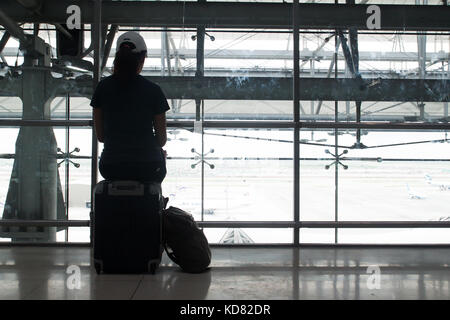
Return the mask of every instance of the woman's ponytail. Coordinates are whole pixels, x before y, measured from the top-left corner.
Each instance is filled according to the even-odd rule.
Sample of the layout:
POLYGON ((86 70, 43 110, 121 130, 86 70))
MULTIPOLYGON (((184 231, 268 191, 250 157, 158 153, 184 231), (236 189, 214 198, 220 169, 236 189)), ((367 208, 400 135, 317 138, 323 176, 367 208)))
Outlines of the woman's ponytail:
POLYGON ((145 52, 136 53, 131 51, 136 47, 131 43, 125 41, 120 47, 115 56, 114 63, 113 61, 114 69, 114 74, 122 81, 128 81, 138 74, 138 68, 145 58, 145 52))

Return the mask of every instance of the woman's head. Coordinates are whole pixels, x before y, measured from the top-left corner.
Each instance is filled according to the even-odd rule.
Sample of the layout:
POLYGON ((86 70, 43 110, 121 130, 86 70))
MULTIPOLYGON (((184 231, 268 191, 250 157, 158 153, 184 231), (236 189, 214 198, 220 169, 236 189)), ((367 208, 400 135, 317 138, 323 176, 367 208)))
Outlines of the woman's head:
POLYGON ((147 48, 144 40, 137 32, 130 31, 121 35, 117 40, 116 53, 114 61, 114 74, 118 76, 122 80, 129 80, 138 74, 142 69, 147 52, 147 48))

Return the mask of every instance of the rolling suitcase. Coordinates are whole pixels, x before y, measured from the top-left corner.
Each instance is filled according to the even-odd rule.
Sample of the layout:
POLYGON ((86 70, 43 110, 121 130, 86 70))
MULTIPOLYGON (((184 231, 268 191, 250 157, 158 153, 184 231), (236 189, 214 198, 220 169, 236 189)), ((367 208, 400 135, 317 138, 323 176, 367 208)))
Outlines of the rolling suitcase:
POLYGON ((160 263, 163 249, 161 238, 161 213, 163 202, 160 183, 143 183, 136 181, 101 181, 96 186, 94 190, 93 231, 94 255, 94 265, 97 273, 142 273, 149 272, 154 274, 160 263))

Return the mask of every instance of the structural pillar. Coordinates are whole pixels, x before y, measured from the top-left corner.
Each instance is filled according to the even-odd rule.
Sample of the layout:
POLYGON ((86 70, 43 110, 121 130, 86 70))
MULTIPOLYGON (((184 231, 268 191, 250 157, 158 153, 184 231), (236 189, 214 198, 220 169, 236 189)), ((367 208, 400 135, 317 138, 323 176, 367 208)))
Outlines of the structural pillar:
MULTIPOLYGON (((64 215, 64 206, 57 166, 57 145, 52 126, 21 126, 16 143, 16 153, 7 198, 2 219, 35 220, 56 220, 60 214, 64 215)), ((24 61, 22 68, 22 91, 21 96, 23 104, 23 120, 50 120, 50 106, 53 96, 48 94, 47 85, 51 76, 49 71, 42 68, 48 66, 49 62, 50 47, 42 39, 35 37, 33 40, 36 47, 40 47, 42 54, 38 55, 29 50, 25 50, 24 61)), ((56 242, 57 227, 5 227, 0 231, 0 236, 9 237, 14 241, 41 241, 56 242)))

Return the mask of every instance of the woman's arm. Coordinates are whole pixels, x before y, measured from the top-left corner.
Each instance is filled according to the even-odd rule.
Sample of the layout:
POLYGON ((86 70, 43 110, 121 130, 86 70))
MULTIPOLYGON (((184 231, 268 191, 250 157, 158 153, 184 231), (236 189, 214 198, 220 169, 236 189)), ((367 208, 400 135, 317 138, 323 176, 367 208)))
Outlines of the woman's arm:
POLYGON ((103 143, 104 142, 103 129, 103 120, 102 109, 100 108, 94 108, 94 126, 96 134, 98 141, 103 143))
POLYGON ((165 113, 161 113, 154 116, 154 120, 153 121, 155 130, 155 134, 159 144, 162 148, 166 143, 167 142, 166 123, 166 118, 165 113))

